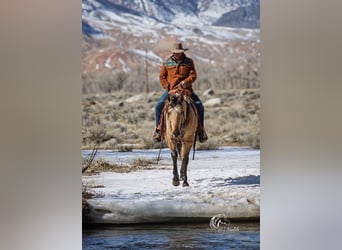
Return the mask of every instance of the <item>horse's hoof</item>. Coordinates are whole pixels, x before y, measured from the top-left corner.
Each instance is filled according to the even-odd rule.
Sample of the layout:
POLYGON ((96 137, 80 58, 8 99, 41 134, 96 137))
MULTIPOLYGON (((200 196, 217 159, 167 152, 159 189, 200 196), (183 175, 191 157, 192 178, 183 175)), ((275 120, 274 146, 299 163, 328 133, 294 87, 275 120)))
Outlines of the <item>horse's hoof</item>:
POLYGON ((188 187, 189 186, 188 182, 184 181, 186 182, 183 182, 183 187, 188 187))
POLYGON ((175 186, 179 186, 180 184, 179 180, 173 180, 173 185, 175 186))

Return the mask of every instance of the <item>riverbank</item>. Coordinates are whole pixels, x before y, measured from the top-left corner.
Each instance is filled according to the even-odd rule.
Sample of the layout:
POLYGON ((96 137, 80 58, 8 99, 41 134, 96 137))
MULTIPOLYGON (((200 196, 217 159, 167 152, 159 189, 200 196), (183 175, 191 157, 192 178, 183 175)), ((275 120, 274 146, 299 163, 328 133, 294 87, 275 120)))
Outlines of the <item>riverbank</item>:
MULTIPOLYGON (((88 186, 89 191, 99 194, 98 197, 87 199, 87 213, 84 217, 84 223, 105 224, 118 224, 168 222, 203 221, 217 214, 224 214, 231 220, 257 220, 260 216, 260 151, 245 147, 223 147, 216 150, 205 150, 196 152, 195 160, 189 160, 188 179, 190 187, 173 187, 172 182, 172 165, 168 149, 162 149, 160 162, 156 163, 156 159, 159 150, 134 150, 130 152, 121 152, 109 150, 103 150, 99 151, 95 160, 113 164, 113 171, 107 170, 98 174, 82 177, 83 184, 88 186), (152 162, 148 165, 129 171, 115 171, 116 166, 129 166, 138 159, 142 162, 152 162)), ((90 151, 83 151, 83 157, 89 155, 90 151)))

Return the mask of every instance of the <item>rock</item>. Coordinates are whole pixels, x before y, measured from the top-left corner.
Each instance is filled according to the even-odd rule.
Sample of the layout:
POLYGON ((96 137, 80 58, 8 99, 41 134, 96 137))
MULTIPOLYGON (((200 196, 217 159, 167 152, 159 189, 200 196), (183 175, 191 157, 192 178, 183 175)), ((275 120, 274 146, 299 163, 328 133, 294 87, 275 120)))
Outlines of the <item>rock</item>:
POLYGON ((156 94, 156 92, 154 91, 147 94, 148 99, 149 98, 151 98, 155 96, 156 94))
POLYGON ((221 98, 213 98, 208 100, 202 105, 209 107, 218 106, 222 104, 222 102, 221 98))
POLYGON ((144 95, 146 94, 139 94, 137 95, 136 95, 126 99, 125 101, 130 103, 142 100, 143 98, 144 100, 146 96, 144 95))
POLYGON ((108 104, 110 106, 117 107, 115 106, 122 107, 124 106, 124 102, 122 101, 117 102, 111 101, 109 101, 108 104))
POLYGON ((116 138, 113 138, 103 143, 103 147, 107 149, 112 149, 116 147, 118 142, 116 138))
POLYGON ((208 89, 203 92, 203 96, 213 95, 214 93, 213 89, 208 89))

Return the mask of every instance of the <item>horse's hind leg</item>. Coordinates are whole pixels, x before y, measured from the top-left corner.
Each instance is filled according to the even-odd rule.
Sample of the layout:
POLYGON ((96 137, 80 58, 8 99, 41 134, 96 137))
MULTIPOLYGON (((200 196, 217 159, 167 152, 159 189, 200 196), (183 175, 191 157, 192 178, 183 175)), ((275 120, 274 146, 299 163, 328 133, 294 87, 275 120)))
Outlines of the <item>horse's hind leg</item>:
POLYGON ((171 151, 171 155, 173 162, 173 184, 174 186, 178 186, 180 184, 178 171, 177 166, 177 151, 175 150, 173 151, 171 151))
POLYGON ((182 150, 181 156, 182 158, 182 164, 180 172, 180 177, 183 182, 183 187, 188 186, 189 186, 188 182, 187 181, 187 170, 189 159, 189 154, 191 146, 191 144, 190 143, 190 147, 187 145, 183 145, 182 150))
POLYGON ((177 151, 180 157, 182 157, 182 151, 181 153, 182 147, 182 143, 178 142, 180 143, 177 143, 177 147, 176 145, 177 151))

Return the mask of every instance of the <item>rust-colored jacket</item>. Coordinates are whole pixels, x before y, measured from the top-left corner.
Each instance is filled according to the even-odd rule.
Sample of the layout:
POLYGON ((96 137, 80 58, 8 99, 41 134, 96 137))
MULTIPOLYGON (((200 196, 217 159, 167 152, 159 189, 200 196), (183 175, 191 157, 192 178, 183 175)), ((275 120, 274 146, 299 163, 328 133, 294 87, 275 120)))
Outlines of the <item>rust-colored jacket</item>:
POLYGON ((164 62, 160 71, 160 83, 164 89, 168 90, 172 90, 176 88, 179 83, 183 81, 186 88, 192 92, 192 83, 197 79, 197 75, 194 64, 192 59, 187 57, 183 54, 181 61, 177 62, 173 56, 168 57, 164 62))

